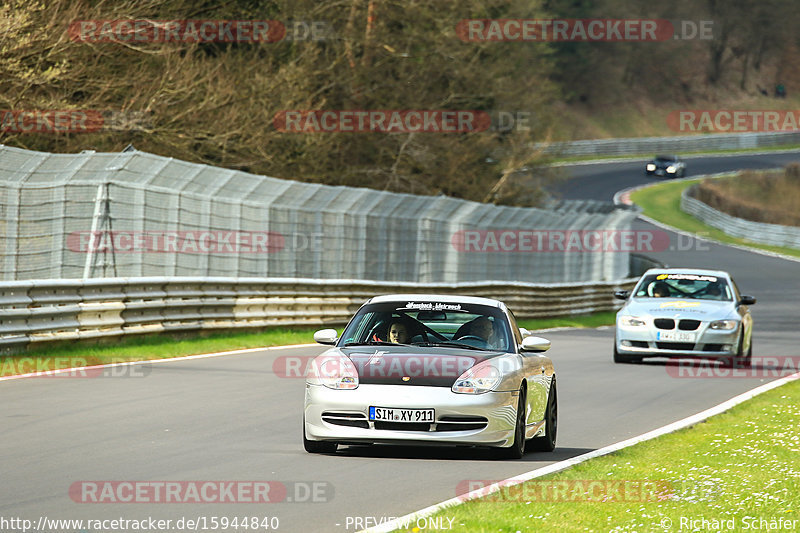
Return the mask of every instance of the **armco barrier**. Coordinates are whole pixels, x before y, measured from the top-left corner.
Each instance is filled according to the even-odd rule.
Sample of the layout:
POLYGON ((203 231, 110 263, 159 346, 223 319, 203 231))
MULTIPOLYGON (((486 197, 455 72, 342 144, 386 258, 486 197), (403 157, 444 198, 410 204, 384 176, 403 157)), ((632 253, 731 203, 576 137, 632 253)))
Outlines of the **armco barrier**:
POLYGON ((28 344, 54 340, 82 339, 144 333, 273 326, 343 325, 361 304, 373 295, 393 293, 442 293, 490 297, 504 301, 519 318, 548 317, 616 310, 620 304, 612 297, 615 290, 632 288, 635 278, 606 282, 571 284, 541 284, 506 282, 477 282, 453 284, 382 283, 373 281, 296 279, 167 277, 161 278, 108 278, 81 280, 74 279, 0 282, 0 349, 17 350, 28 344))
POLYGON ((736 150, 796 144, 800 144, 800 131, 792 132, 777 132, 689 135, 669 137, 599 139, 535 144, 535 148, 546 153, 563 157, 574 156, 603 156, 645 154, 654 155, 660 152, 673 153, 721 150, 736 150))
POLYGON ((751 241, 769 245, 790 247, 800 249, 800 227, 795 227, 756 222, 735 217, 715 209, 694 197, 695 185, 685 189, 682 193, 680 206, 681 210, 697 218, 707 224, 717 228, 729 235, 747 239, 751 241))

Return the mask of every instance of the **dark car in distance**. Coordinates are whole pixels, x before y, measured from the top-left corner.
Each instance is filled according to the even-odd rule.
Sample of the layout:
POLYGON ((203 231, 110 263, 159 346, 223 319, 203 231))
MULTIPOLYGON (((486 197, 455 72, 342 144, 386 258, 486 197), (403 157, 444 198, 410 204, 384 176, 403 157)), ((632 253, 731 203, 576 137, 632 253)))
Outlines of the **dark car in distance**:
POLYGON ((667 177, 684 177, 686 172, 686 167, 685 162, 675 155, 659 155, 646 164, 646 174, 667 177))

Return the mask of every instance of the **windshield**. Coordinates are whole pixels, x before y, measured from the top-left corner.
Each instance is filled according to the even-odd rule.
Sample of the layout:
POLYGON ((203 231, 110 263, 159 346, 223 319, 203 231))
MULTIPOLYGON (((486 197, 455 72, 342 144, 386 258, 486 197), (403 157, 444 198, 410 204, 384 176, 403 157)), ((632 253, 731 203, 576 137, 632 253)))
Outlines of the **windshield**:
POLYGON ((634 297, 658 297, 700 299, 724 301, 733 301, 731 288, 725 279, 714 276, 690 274, 653 274, 645 277, 637 287, 634 297))
POLYGON ((345 329, 338 344, 342 346, 361 344, 401 344, 423 346, 437 345, 509 352, 512 338, 510 328, 501 309, 487 306, 427 301, 369 304, 361 308, 345 329))

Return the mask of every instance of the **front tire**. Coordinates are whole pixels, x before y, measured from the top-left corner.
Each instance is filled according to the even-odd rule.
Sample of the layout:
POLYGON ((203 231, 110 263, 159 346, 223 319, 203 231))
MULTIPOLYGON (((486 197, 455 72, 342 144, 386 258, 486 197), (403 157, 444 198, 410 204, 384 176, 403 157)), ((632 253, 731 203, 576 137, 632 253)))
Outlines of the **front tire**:
POLYGON ((616 347, 616 343, 615 341, 613 352, 613 359, 614 363, 620 364, 631 363, 642 363, 642 358, 637 356, 625 355, 619 353, 616 347))
POLYGON ((557 391, 555 378, 553 378, 550 389, 545 417, 545 436, 532 438, 529 444, 530 451, 552 452, 556 446, 558 422, 558 410, 557 391))
POLYGON ((514 437, 514 442, 509 448, 500 448, 498 454, 499 458, 504 459, 519 459, 523 457, 525 450, 526 416, 526 396, 524 387, 520 389, 517 410, 514 437))
POLYGON ((311 453, 335 453, 337 449, 338 445, 336 442, 322 441, 314 441, 306 439, 305 428, 305 417, 303 420, 303 445, 306 452, 311 453))

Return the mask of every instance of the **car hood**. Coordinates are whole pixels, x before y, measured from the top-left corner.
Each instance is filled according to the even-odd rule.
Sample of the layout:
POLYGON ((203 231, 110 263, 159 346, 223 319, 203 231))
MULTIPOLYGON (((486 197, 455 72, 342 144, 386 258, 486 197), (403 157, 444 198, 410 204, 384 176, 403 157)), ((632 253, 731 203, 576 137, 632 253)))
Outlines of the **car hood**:
POLYGON ((504 352, 435 347, 425 348, 414 346, 361 346, 357 347, 337 349, 354 363, 359 375, 359 382, 363 384, 383 384, 417 386, 432 386, 451 387, 457 378, 467 370, 483 362, 503 356, 504 352))
POLYGON ((692 318, 703 321, 708 321, 728 318, 735 313, 734 302, 709 300, 672 298, 633 298, 626 303, 620 311, 620 314, 636 316, 668 317, 673 318, 679 317, 684 318, 692 318))
POLYGON ((661 161, 654 160, 650 162, 653 164, 658 168, 660 168, 664 169, 668 167, 673 165, 677 165, 678 163, 674 161, 665 161, 661 160, 661 161))

